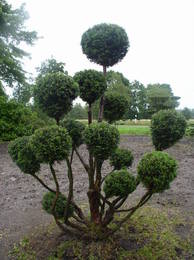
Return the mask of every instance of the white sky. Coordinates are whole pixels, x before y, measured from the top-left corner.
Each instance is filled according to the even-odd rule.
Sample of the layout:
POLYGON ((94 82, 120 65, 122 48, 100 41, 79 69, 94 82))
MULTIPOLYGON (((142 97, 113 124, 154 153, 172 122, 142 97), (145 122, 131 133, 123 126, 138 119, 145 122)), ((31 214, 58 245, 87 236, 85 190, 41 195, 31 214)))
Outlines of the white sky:
POLYGON ((35 69, 43 61, 53 55, 58 61, 62 61, 66 63, 65 69, 72 75, 78 71, 91 68, 101 70, 101 67, 90 62, 82 53, 80 43, 82 34, 90 27, 103 22, 108 23, 114 23, 123 27, 126 31, 128 35, 130 43, 130 48, 126 56, 119 64, 114 66, 110 69, 121 72, 131 81, 136 80, 142 82, 145 86, 149 83, 166 83, 170 84, 173 90, 174 94, 181 97, 180 104, 180 108, 187 107, 194 108, 194 0, 86 0, 8 0, 14 7, 18 7, 21 3, 25 2, 30 18, 27 22, 28 29, 37 31, 43 38, 36 42, 33 47, 28 48, 32 58, 24 61, 24 68, 30 72, 35 73, 35 69))

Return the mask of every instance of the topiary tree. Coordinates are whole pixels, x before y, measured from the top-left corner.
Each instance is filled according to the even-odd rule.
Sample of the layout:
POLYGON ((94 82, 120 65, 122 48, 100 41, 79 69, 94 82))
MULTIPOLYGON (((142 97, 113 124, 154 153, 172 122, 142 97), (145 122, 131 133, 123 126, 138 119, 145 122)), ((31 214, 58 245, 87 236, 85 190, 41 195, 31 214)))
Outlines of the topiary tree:
MULTIPOLYGON (((65 233, 70 232, 75 234, 80 233, 85 237, 96 239, 104 239, 113 234, 120 228, 122 224, 130 218, 138 208, 142 207, 151 197, 155 193, 162 192, 170 187, 170 184, 176 176, 177 165, 174 159, 165 153, 155 151, 145 155, 139 163, 137 170, 137 177, 131 173, 128 168, 131 166, 133 159, 132 153, 128 150, 118 148, 119 142, 119 133, 117 128, 105 122, 92 123, 92 118, 88 113, 88 126, 84 127, 80 122, 69 120, 71 121, 60 122, 60 126, 55 126, 43 128, 35 131, 33 135, 29 137, 23 137, 12 142, 9 146, 9 153, 22 172, 29 174, 38 180, 48 191, 44 196, 42 202, 43 207, 48 213, 53 215, 56 222, 60 229, 65 233), (74 199, 74 177, 75 173, 72 166, 75 153, 77 155, 88 177, 88 187, 87 194, 89 206, 89 218, 74 199), (61 162, 63 159, 66 163, 67 167, 68 185, 68 190, 65 194, 59 182, 55 169, 55 164, 61 162), (121 207, 125 203, 129 196, 137 187, 141 183, 145 186, 146 191, 137 204, 132 207, 123 209, 121 207), (38 175, 41 163, 48 164, 56 188, 48 187, 38 175), (102 179, 102 168, 105 161, 109 162, 112 169, 108 170, 102 179), (81 154, 79 146, 84 143, 88 152, 88 157, 81 154), (115 221, 115 215, 123 212, 128 213, 126 214, 115 221)), ((87 52, 88 57, 103 65, 104 67, 112 65, 124 56, 128 47, 128 40, 123 29, 117 26, 103 24, 94 27, 85 33, 82 38, 83 49, 87 52)), ((39 99, 40 104, 48 114, 57 119, 70 109, 71 103, 77 92, 77 86, 72 79, 60 73, 45 74, 36 85, 36 94, 39 99)), ((100 95, 102 95, 106 88, 102 75, 93 71, 84 71, 76 75, 75 78, 79 84, 81 97, 90 104, 100 95)), ((177 132, 177 128, 173 128, 173 131, 177 132)), ((180 121, 175 119, 175 124, 180 121)))
POLYGON ((104 106, 104 117, 110 124, 120 119, 122 119, 128 108, 129 103, 126 97, 120 94, 116 93, 108 93, 105 95, 104 106))
MULTIPOLYGON (((107 67, 113 66, 124 58, 128 50, 129 46, 129 42, 128 37, 124 29, 118 25, 112 24, 107 24, 103 23, 94 26, 86 31, 82 36, 81 42, 82 50, 89 60, 103 66, 103 73, 106 78, 106 73, 107 67)), ((104 98, 102 95, 101 99, 100 104, 98 121, 101 122, 103 118, 104 104, 104 98)))
POLYGON ((162 110, 157 113, 153 115, 151 122, 151 130, 152 140, 156 150, 163 150, 168 148, 173 145, 180 139, 184 136, 187 124, 185 119, 184 116, 174 110, 162 110))

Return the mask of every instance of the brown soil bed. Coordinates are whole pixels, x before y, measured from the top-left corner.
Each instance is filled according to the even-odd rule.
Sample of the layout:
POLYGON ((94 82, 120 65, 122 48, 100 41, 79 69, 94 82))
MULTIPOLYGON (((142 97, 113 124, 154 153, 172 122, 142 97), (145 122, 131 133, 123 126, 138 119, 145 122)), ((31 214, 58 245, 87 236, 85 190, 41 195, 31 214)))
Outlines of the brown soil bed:
MULTIPOLYGON (((36 226, 48 224, 53 219, 41 210, 41 203, 42 196, 45 191, 31 176, 22 174, 12 161, 7 151, 7 144, 4 143, 0 145, 0 260, 8 259, 8 252, 12 247, 14 242, 16 242, 24 236, 34 230, 36 226)), ((150 205, 164 207, 173 207, 179 210, 181 214, 187 217, 189 222, 194 222, 194 142, 185 138, 167 151, 171 155, 178 160, 179 166, 178 176, 172 184, 170 189, 161 194, 155 194, 151 200, 150 205)), ((131 170, 135 173, 138 162, 145 152, 153 150, 150 138, 143 136, 122 136, 120 146, 131 149, 135 159, 131 170)), ((82 204, 86 199, 85 191, 87 190, 87 176, 77 157, 75 157, 73 167, 75 175, 75 200, 80 201, 82 204)), ((68 185, 65 163, 62 163, 55 166, 61 186, 67 191, 68 185)), ((42 165, 40 176, 52 187, 52 177, 46 165, 42 165)), ((143 187, 139 187, 133 196, 136 200, 144 191, 143 187)), ((88 153, 83 145, 80 150, 85 159, 88 153)), ((181 227, 180 233, 190 232, 187 227, 181 227)), ((106 162, 104 166, 104 172, 109 166, 106 162)))

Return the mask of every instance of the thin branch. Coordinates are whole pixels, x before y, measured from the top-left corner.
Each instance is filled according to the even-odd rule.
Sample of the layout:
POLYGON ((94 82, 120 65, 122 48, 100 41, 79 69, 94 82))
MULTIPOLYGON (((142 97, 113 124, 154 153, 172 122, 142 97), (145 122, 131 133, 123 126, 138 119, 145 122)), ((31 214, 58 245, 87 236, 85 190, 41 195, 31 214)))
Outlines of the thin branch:
POLYGON ((90 169, 88 164, 86 164, 84 160, 80 154, 79 153, 76 147, 75 150, 75 151, 79 159, 87 172, 89 173, 90 169))
POLYGON ((72 171, 71 164, 68 158, 66 158, 67 165, 68 169, 68 173, 69 185, 69 191, 66 204, 64 215, 64 223, 67 223, 68 217, 68 213, 72 198, 73 198, 73 176, 72 171))
POLYGON ((41 179, 36 175, 32 175, 41 185, 51 192, 56 193, 56 191, 52 189, 45 184, 42 179, 41 179))

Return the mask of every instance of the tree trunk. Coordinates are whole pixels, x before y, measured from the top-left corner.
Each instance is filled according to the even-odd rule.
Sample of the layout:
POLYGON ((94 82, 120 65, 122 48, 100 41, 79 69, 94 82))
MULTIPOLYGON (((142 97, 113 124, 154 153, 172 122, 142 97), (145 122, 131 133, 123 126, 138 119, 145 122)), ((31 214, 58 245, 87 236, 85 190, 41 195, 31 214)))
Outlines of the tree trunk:
MULTIPOLYGON (((101 98, 100 102, 100 106, 98 118, 98 122, 102 122, 103 118, 104 106, 104 94, 101 98)), ((103 66, 103 73, 106 78, 106 66, 103 66)))
POLYGON ((92 122, 92 108, 91 104, 89 104, 88 111, 88 124, 91 124, 92 122))

